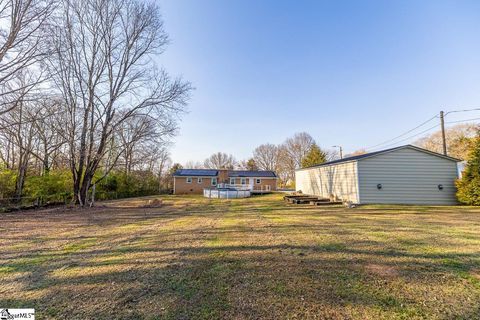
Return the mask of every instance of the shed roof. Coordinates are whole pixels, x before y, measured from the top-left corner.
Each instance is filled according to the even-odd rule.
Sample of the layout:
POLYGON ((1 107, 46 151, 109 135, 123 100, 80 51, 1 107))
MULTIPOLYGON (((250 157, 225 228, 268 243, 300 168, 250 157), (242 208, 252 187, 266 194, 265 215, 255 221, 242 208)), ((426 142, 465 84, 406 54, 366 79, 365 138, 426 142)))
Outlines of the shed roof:
POLYGON ((440 157, 456 162, 460 162, 461 160, 428 150, 416 146, 410 145, 405 145, 397 147, 382 150, 363 154, 349 157, 332 161, 326 162, 321 164, 308 167, 304 168, 297 169, 297 171, 302 170, 319 167, 348 162, 355 161, 376 156, 382 154, 391 152, 402 149, 408 148, 440 157))

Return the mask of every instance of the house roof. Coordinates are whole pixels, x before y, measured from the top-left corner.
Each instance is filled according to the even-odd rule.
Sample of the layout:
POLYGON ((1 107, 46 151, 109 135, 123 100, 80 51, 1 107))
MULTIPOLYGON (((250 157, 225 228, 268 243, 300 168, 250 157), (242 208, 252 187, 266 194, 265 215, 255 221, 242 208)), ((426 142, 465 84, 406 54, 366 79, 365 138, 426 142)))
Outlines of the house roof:
POLYGON ((212 169, 179 169, 172 175, 177 176, 210 176, 214 177, 218 175, 218 170, 212 169))
POLYGON ((327 162, 317 165, 304 168, 297 169, 296 171, 298 171, 306 169, 319 167, 348 162, 355 161, 376 156, 382 154, 387 153, 398 150, 408 148, 440 157, 456 162, 460 162, 461 160, 438 153, 428 150, 411 145, 405 145, 397 147, 382 150, 363 154, 349 157, 332 161, 327 162))
POLYGON ((277 176, 274 171, 254 170, 250 171, 234 170, 233 170, 228 172, 229 177, 260 177, 258 178, 265 177, 269 177, 273 178, 277 177, 277 176))
MULTIPOLYGON (((174 176, 183 177, 193 176, 212 177, 218 176, 219 170, 213 169, 179 169, 173 174, 174 176)), ((228 177, 254 177, 265 178, 269 177, 273 178, 277 177, 274 171, 269 171, 257 170, 253 171, 233 170, 228 170, 228 177)))

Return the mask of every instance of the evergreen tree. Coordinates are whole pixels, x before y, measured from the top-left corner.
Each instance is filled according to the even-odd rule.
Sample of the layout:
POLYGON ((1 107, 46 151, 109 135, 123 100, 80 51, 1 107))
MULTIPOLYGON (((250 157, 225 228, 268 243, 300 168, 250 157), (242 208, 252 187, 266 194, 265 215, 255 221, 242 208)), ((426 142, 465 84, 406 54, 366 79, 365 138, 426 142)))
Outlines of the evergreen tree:
POLYGON ((480 205, 480 136, 477 136, 474 142, 468 158, 467 164, 463 173, 462 174, 462 178, 457 181, 457 197, 459 201, 465 204, 472 205, 480 205))
POLYGON ((174 176, 172 175, 178 170, 183 169, 183 166, 182 165, 178 163, 174 163, 169 170, 168 173, 170 176, 174 176))
POLYGON ((246 165, 247 169, 251 171, 259 170, 258 169, 258 167, 254 159, 252 158, 251 158, 247 161, 246 165))
POLYGON ((326 162, 326 153, 322 150, 320 148, 316 143, 313 143, 310 148, 308 152, 303 158, 301 162, 302 169, 303 168, 304 168, 320 164, 326 162))

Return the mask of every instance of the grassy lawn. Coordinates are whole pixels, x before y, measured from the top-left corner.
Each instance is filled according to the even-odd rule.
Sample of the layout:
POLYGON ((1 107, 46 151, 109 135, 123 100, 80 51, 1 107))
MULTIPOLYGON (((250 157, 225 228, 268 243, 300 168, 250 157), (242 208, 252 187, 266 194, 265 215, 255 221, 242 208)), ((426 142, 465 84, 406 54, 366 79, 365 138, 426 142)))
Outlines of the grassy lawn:
POLYGON ((480 318, 480 208, 458 207, 370 206, 348 209, 341 207, 318 207, 287 205, 281 199, 281 195, 269 195, 237 200, 210 200, 199 197, 163 197, 165 204, 162 208, 142 208, 143 200, 116 201, 90 211, 66 211, 56 210, 2 214, 0 228, 0 307, 35 307, 38 319, 331 319, 470 319, 480 318))

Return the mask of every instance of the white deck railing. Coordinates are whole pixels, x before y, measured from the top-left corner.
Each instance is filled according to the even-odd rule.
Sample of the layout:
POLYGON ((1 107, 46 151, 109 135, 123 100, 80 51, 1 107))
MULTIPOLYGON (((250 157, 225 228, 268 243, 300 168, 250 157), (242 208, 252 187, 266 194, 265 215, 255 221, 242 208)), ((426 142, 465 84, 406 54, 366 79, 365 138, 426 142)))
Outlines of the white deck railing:
POLYGON ((233 188, 239 190, 252 190, 253 188, 254 187, 248 184, 227 184, 228 189, 229 188, 233 188))
POLYGON ((232 188, 237 190, 248 191, 258 191, 267 192, 271 191, 271 187, 268 185, 261 185, 241 184, 231 184, 221 183, 217 185, 217 188, 232 188))
POLYGON ((215 187, 220 188, 233 188, 237 190, 252 190, 253 188, 253 186, 246 184, 234 184, 220 183, 215 187))

